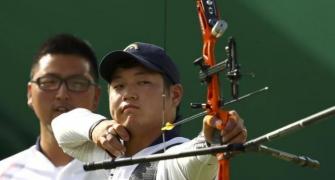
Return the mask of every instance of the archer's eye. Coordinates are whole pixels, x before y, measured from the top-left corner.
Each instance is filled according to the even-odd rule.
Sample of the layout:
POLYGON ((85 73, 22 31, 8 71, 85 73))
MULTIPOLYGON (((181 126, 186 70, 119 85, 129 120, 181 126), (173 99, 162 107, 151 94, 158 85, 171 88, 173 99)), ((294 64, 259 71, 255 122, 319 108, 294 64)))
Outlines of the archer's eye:
POLYGON ((88 79, 84 78, 71 78, 73 79, 68 79, 67 82, 69 89, 73 91, 86 91, 91 84, 91 83, 88 79))
POLYGON ((115 83, 117 84, 112 84, 111 86, 114 90, 119 91, 123 89, 124 87, 124 85, 119 83, 115 83))
POLYGON ((138 84, 140 85, 144 85, 151 84, 151 82, 150 81, 142 80, 144 81, 139 81, 138 84))
POLYGON ((38 78, 37 83, 41 89, 48 90, 53 90, 58 88, 61 82, 61 80, 59 78, 51 76, 44 76, 46 77, 42 77, 38 78))

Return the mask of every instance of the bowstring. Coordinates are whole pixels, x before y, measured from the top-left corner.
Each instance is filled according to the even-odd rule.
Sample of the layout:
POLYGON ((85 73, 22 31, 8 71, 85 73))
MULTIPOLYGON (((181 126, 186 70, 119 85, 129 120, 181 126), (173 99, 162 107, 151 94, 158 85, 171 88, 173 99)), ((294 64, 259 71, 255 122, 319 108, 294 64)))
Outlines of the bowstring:
MULTIPOLYGON (((166 39, 167 33, 167 0, 164 0, 163 9, 163 47, 166 52, 167 52, 166 45, 167 37, 166 39)), ((162 114, 162 129, 165 126, 166 122, 165 105, 166 107, 166 90, 165 85, 163 89, 162 100, 162 104, 163 102, 162 109, 163 107, 162 114)), ((166 139, 165 132, 163 129, 162 134, 162 138, 164 150, 164 153, 166 150, 166 139)))

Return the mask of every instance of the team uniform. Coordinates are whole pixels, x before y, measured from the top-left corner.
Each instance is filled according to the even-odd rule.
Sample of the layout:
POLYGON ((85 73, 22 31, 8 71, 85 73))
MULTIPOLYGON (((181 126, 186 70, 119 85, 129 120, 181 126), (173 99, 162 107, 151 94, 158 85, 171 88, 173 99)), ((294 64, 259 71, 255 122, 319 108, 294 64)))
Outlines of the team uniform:
POLYGON ((106 170, 102 170, 89 172, 85 172, 83 169, 83 163, 75 159, 66 165, 65 166, 55 167, 49 160, 42 152, 39 143, 39 138, 37 143, 29 148, 21 152, 0 161, 0 180, 29 180, 33 179, 36 180, 74 180, 72 179, 81 180, 87 180, 91 179, 96 178, 106 179, 109 174, 106 170))
MULTIPOLYGON (((167 180, 176 179, 180 180, 187 179, 197 180, 210 179, 215 179, 217 170, 217 160, 215 156, 211 155, 202 155, 168 160, 149 163, 143 163, 111 169, 109 179, 116 180, 130 180, 148 179, 167 180)), ((65 152, 78 159, 85 162, 100 161, 110 159, 110 156, 102 149, 89 140, 89 129, 94 123, 102 119, 106 119, 105 117, 91 112, 85 109, 78 108, 67 113, 62 114, 52 121, 52 127, 58 143, 65 152)), ((159 140, 155 141, 152 145, 136 153, 133 157, 143 156, 163 152, 164 147, 169 147, 164 153, 170 153, 179 152, 185 150, 192 150, 207 147, 207 145, 203 137, 200 136, 192 140, 181 137, 171 137, 164 143, 159 140)))

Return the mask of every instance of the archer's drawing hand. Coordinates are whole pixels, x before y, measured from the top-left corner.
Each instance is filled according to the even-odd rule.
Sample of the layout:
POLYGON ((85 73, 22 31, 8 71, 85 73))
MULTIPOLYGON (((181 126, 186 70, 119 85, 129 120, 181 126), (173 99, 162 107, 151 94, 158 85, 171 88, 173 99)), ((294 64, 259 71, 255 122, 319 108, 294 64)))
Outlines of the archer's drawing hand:
POLYGON ((124 147, 123 141, 129 141, 130 136, 128 132, 125 127, 113 120, 105 120, 100 123, 93 129, 92 134, 92 141, 111 155, 117 157, 118 157, 125 154, 126 150, 125 145, 124 147))
POLYGON ((203 132, 207 142, 212 143, 220 142, 223 144, 243 143, 246 142, 247 136, 247 129, 245 128, 243 120, 240 117, 236 111, 229 111, 229 119, 226 125, 223 129, 221 129, 217 128, 223 125, 223 120, 220 119, 214 116, 206 115, 203 121, 203 132), (214 138, 217 138, 214 134, 219 134, 219 135, 220 140, 214 138))

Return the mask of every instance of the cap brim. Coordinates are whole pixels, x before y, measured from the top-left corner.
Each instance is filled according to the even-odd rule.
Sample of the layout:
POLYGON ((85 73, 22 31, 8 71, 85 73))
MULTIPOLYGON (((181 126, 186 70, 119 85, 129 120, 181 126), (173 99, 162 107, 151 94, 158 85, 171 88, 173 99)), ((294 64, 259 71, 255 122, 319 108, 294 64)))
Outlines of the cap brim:
POLYGON ((143 65, 148 68, 152 70, 160 72, 161 70, 157 67, 148 61, 143 58, 144 57, 138 56, 124 51, 118 50, 120 51, 114 51, 109 53, 103 57, 99 67, 99 70, 100 74, 104 80, 105 79, 108 83, 110 83, 112 74, 113 74, 116 69, 116 67, 115 67, 118 62, 127 59, 132 59, 143 65))

